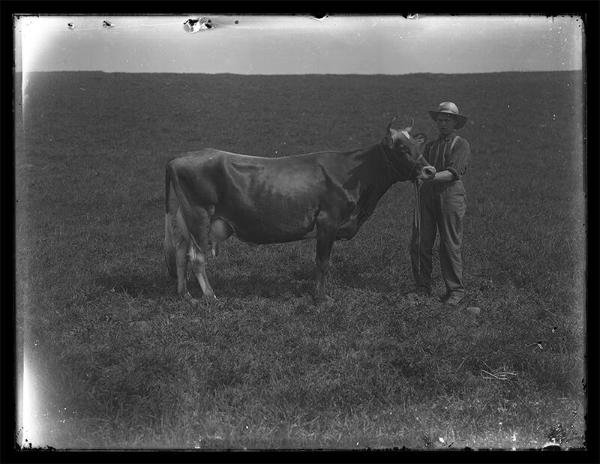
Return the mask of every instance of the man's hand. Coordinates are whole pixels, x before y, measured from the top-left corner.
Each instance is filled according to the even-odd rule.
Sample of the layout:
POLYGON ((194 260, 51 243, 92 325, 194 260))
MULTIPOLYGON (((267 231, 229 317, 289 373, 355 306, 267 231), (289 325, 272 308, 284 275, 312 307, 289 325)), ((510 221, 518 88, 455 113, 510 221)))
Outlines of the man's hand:
POLYGON ((435 176, 429 179, 425 179, 426 182, 442 183, 449 182, 455 180, 455 178, 453 174, 449 171, 447 170, 443 170, 445 171, 440 171, 435 174, 435 176))

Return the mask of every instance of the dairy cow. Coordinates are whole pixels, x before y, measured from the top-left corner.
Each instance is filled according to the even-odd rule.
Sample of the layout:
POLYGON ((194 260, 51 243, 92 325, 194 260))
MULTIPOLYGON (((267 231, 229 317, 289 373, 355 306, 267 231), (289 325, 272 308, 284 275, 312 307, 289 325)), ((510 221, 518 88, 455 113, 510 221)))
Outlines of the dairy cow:
POLYGON ((188 268, 192 269, 206 298, 216 297, 206 275, 206 262, 210 249, 216 255, 218 244, 233 235, 243 241, 255 244, 281 243, 316 238, 316 301, 326 299, 326 283, 332 247, 336 240, 351 239, 373 212, 379 199, 395 182, 428 178, 435 175, 435 169, 420 155, 419 142, 410 135, 411 128, 394 130, 390 123, 382 140, 373 146, 350 151, 327 151, 276 158, 244 155, 208 148, 186 154, 167 162, 165 177, 166 205, 164 251, 169 274, 177 279, 177 292, 193 302, 186 285, 188 268))

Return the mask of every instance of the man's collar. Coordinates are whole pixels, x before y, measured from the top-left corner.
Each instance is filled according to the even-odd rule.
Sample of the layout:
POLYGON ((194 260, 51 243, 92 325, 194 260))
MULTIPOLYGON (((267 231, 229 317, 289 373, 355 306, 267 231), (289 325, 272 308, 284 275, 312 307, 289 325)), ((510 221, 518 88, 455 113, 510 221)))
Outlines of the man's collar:
POLYGON ((453 132, 447 135, 440 134, 438 138, 439 141, 446 141, 444 142, 451 141, 456 135, 456 131, 453 131, 453 132))

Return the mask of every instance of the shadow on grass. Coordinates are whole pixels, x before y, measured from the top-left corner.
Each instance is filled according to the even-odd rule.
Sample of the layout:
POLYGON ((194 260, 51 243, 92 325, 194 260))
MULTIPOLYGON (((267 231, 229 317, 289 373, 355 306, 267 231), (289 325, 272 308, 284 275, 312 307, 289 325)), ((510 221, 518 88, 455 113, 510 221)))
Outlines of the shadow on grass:
POLYGON ((412 282, 408 275, 405 282, 401 282, 397 285, 393 285, 383 280, 379 274, 375 272, 371 274, 360 271, 360 267, 348 261, 344 261, 336 264, 332 271, 333 277, 343 285, 357 289, 373 291, 386 293, 398 291, 400 287, 408 289, 408 285, 412 282))
MULTIPOLYGON (((247 275, 209 275, 209 279, 217 295, 236 297, 255 296, 276 298, 281 297, 298 297, 313 295, 315 286, 315 270, 313 266, 304 266, 300 268, 289 270, 286 274, 270 275, 261 274, 255 271, 247 275)), ((383 293, 392 293, 400 291, 407 291, 411 288, 412 281, 408 276, 405 281, 394 284, 384 281, 379 274, 360 273, 355 265, 349 263, 337 263, 331 267, 330 274, 329 288, 331 292, 333 285, 383 293)))
POLYGON ((255 273, 247 275, 222 275, 216 274, 209 278, 215 292, 218 296, 239 297, 255 296, 272 298, 283 297, 300 297, 313 294, 314 286, 313 275, 309 272, 297 271, 287 275, 263 275, 255 273))
MULTIPOLYGON (((252 274, 246 275, 229 275, 215 274, 209 275, 209 280, 217 296, 242 298, 252 296, 275 298, 282 297, 299 297, 312 294, 314 285, 312 275, 308 272, 294 272, 290 275, 285 276, 252 274)), ((176 279, 161 273, 153 273, 145 274, 121 272, 117 274, 103 274, 95 279, 95 284, 109 292, 125 293, 134 298, 157 298, 176 295, 176 279)), ((202 293, 201 288, 195 278, 190 276, 187 281, 188 290, 195 297, 200 297, 202 293)))
MULTIPOLYGON (((217 295, 232 297, 258 296, 275 298, 280 297, 298 297, 313 295, 315 287, 315 270, 313 265, 290 270, 284 274, 264 274, 254 271, 247 275, 229 275, 217 274, 209 275, 209 279, 217 295)), ((411 288, 412 281, 407 277, 406 281, 393 285, 388 282, 383 281, 379 275, 371 275, 358 272, 357 267, 350 263, 336 263, 330 269, 330 280, 328 285, 331 292, 333 286, 349 287, 355 289, 387 293, 392 293, 411 288)))
MULTIPOLYGON (((218 273, 209 273, 208 278, 217 296, 242 298, 250 296, 255 296, 271 298, 284 298, 310 296, 314 294, 315 280, 314 269, 309 267, 289 270, 286 274, 265 274, 254 271, 246 275, 237 275, 218 273)), ((162 272, 143 274, 133 271, 128 273, 123 269, 120 273, 109 274, 105 273, 95 279, 95 284, 109 292, 126 293, 132 297, 157 298, 168 296, 174 296, 176 292, 176 280, 162 272)), ((344 287, 385 293, 396 292, 410 289, 410 282, 408 276, 405 282, 400 282, 396 285, 383 281, 379 275, 360 273, 352 263, 337 263, 331 270, 330 288, 337 283, 344 287)), ((188 289, 193 296, 198 297, 203 294, 196 279, 190 275, 187 281, 188 289)))
POLYGON ((134 297, 157 298, 174 294, 176 290, 176 281, 163 273, 137 274, 133 273, 103 274, 95 279, 95 284, 111 292, 124 293, 134 297))

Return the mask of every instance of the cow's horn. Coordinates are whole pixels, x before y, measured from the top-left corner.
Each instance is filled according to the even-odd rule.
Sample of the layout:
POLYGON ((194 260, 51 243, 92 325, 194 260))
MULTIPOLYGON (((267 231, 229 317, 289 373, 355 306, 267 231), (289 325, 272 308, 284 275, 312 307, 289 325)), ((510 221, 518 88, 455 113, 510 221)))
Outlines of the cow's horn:
POLYGON ((388 133, 391 128, 392 123, 397 119, 397 115, 394 115, 390 121, 389 122, 387 128, 388 133))
POLYGON ((410 123, 410 125, 404 129, 406 132, 410 133, 412 131, 414 124, 414 118, 411 118, 410 123))

